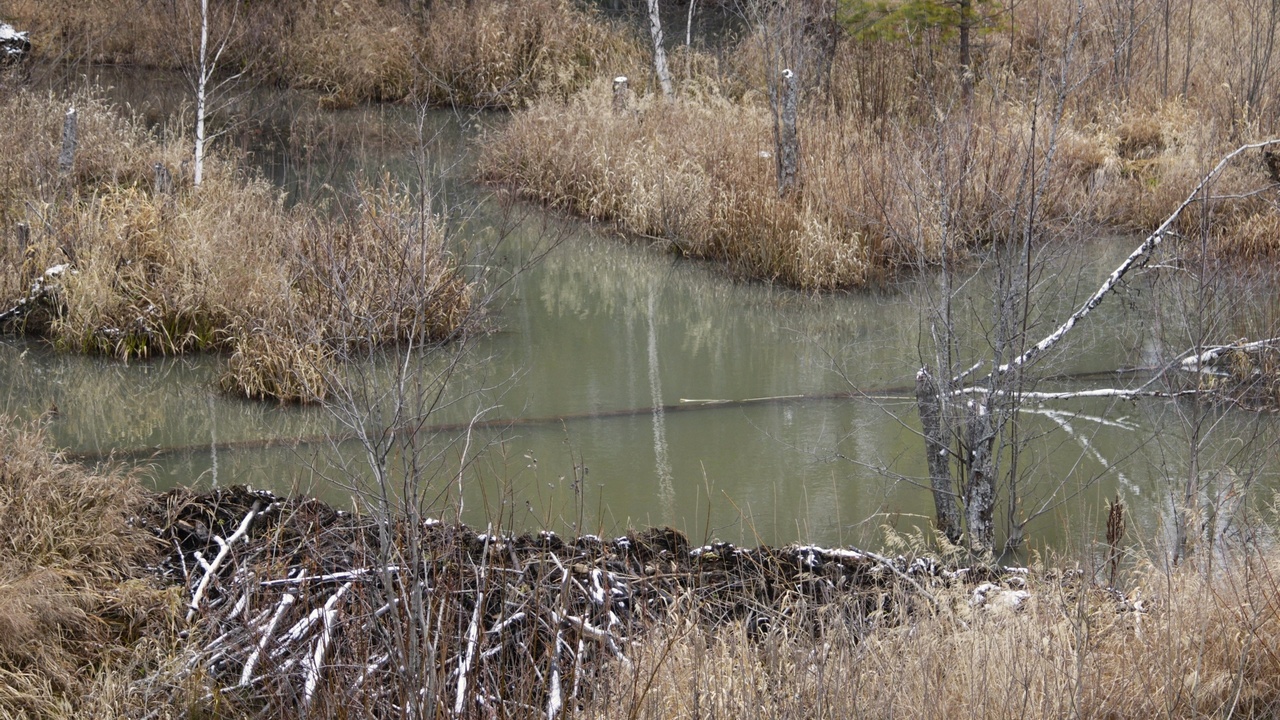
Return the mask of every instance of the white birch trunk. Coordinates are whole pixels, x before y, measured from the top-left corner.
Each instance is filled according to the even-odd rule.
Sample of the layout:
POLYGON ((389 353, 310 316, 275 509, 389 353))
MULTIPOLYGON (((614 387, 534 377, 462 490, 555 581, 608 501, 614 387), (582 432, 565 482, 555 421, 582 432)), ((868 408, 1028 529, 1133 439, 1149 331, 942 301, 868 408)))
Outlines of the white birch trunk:
POLYGON ((201 34, 197 90, 196 117, 196 132, 194 152, 194 186, 199 187, 202 181, 205 138, 206 88, 210 73, 207 64, 208 26, 208 0, 201 0, 201 34))
POLYGON ((690 0, 688 10, 686 30, 686 47, 691 46, 692 30, 692 23, 696 4, 696 0, 690 0))
POLYGON ((659 12, 658 0, 647 0, 650 19, 650 29, 654 47, 654 66, 664 98, 670 98, 673 94, 673 86, 667 63, 663 42, 663 34, 659 12))

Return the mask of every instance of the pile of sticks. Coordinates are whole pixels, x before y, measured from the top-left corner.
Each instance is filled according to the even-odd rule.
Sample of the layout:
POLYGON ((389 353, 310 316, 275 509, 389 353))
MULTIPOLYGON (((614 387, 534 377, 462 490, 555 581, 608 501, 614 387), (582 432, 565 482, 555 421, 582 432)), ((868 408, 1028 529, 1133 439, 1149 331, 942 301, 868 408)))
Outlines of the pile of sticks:
POLYGON ((266 492, 232 488, 200 494, 178 489, 160 498, 150 521, 168 550, 159 572, 185 587, 187 619, 202 649, 189 659, 188 671, 205 679, 212 694, 260 709, 329 714, 340 705, 372 714, 479 716, 538 713, 552 718, 588 699, 594 674, 610 661, 627 665, 628 641, 677 610, 712 625, 743 620, 753 632, 764 632, 784 614, 811 613, 813 622, 831 622, 818 608, 838 605, 842 621, 869 628, 881 618, 926 610, 934 602, 927 587, 943 583, 999 580, 997 571, 948 571, 928 562, 885 558, 870 552, 802 546, 744 549, 725 543, 693 548, 680 532, 664 527, 607 540, 588 535, 569 541, 549 532, 511 536, 426 520, 418 523, 384 522, 339 511, 313 500, 283 499, 266 492))

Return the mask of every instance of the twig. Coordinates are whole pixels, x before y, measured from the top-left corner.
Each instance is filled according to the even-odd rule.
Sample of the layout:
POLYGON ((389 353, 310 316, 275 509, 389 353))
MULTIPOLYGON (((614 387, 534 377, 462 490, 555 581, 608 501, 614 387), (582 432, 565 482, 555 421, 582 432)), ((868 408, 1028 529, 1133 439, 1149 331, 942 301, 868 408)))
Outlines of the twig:
POLYGON ((480 566, 477 572, 478 578, 478 589, 466 640, 467 646, 465 659, 459 669, 457 687, 454 706, 454 714, 460 716, 463 708, 467 683, 467 676, 474 658, 479 635, 480 614, 484 603, 486 570, 488 563, 488 553, 490 534, 486 532, 480 566))
POLYGON ((350 589, 353 583, 347 582, 330 597, 323 607, 323 613, 324 621, 322 634, 317 640, 314 652, 310 659, 310 663, 306 663, 304 658, 305 678, 303 701, 303 707, 308 708, 313 698, 315 690, 319 682, 323 661, 331 640, 338 613, 336 606, 341 597, 350 589))
POLYGON ((246 660, 241 675, 239 686, 247 686, 251 681, 254 668, 260 655, 271 639, 279 622, 287 610, 296 600, 296 596, 290 593, 285 593, 282 598, 255 649, 246 660))
MULTIPOLYGON (((246 536, 249 528, 261 505, 260 500, 255 500, 254 504, 231 537, 228 541, 223 541, 218 535, 213 538, 221 544, 219 553, 208 567, 193 595, 186 618, 188 623, 192 620, 208 587, 218 568, 228 555, 233 544, 246 536)), ((198 559, 202 559, 197 555, 198 559)))

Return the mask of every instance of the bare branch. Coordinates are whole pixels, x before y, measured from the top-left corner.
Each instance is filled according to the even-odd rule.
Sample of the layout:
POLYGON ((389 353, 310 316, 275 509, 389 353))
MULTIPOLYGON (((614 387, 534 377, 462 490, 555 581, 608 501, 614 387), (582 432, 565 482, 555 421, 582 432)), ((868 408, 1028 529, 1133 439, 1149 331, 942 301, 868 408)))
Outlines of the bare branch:
POLYGON ((1171 231, 1172 227, 1184 210, 1192 204, 1208 184, 1216 178, 1228 164, 1242 153, 1280 143, 1280 139, 1270 139, 1243 145, 1222 158, 1212 170, 1202 178, 1195 188, 1170 216, 1134 250, 1108 277, 1091 297, 1054 331, 1013 360, 996 368, 991 375, 1002 375, 1021 368, 1034 361, 1054 346, 1080 321, 1102 302, 1131 270, 1145 261, 1171 231))

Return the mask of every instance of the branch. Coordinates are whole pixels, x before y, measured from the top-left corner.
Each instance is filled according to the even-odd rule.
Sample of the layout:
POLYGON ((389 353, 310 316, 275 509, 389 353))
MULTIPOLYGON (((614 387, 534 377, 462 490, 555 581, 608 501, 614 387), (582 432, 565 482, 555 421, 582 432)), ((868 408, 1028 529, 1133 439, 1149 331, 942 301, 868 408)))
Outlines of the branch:
POLYGON ((296 600, 296 596, 290 593, 285 593, 282 598, 265 630, 257 646, 245 662, 241 675, 239 686, 248 686, 252 679, 252 674, 258 659, 270 641, 283 615, 296 600))
POLYGON ((1195 371, 1201 370, 1204 366, 1213 364, 1220 356, 1229 351, 1239 350, 1245 352, 1252 352, 1280 346, 1280 337, 1273 338, 1240 344, 1225 345, 1212 347, 1197 355, 1189 356, 1180 361, 1182 370, 1195 371))
POLYGON ((1108 277, 1091 297, 1054 331, 1012 361, 997 368, 987 377, 1002 375, 1031 363, 1058 343, 1075 325, 1101 303, 1104 299, 1134 267, 1145 261, 1164 239, 1184 210, 1191 205, 1206 186, 1215 179, 1232 160, 1242 153, 1280 143, 1280 139, 1270 139, 1264 141, 1243 145, 1222 158, 1214 168, 1202 178, 1195 188, 1169 217, 1136 248, 1108 277))
POLYGON ((199 608, 199 604, 216 572, 220 565, 230 553, 231 547, 237 541, 245 537, 251 524, 261 505, 260 501, 255 500, 253 505, 229 540, 224 540, 218 536, 214 536, 214 540, 221 546, 218 554, 212 562, 208 564, 205 574, 194 592, 186 618, 189 623, 199 608))
POLYGON ((331 642, 338 615, 337 603, 352 586, 352 582, 347 582, 327 600, 323 608, 323 630, 321 636, 317 639, 313 655, 303 660, 305 676, 303 702, 304 711, 310 706, 319 682, 323 663, 328 647, 331 642))
MULTIPOLYGON (((1036 392, 1026 391, 1017 393, 1017 397, 1026 400, 1044 401, 1089 398, 1115 398, 1129 400, 1140 398, 1176 398, 1201 394, 1200 390, 1165 391, 1131 390, 1120 388, 1102 388, 1090 390, 1055 392, 1036 392)), ((1002 391, 992 391, 986 388, 974 386, 954 391, 955 395, 985 395, 1002 396, 1012 394, 1002 391)))
POLYGON ((481 563, 477 573, 477 593, 472 615, 466 636, 466 654, 459 668, 454 708, 454 714, 460 716, 464 707, 467 684, 467 677, 474 658, 479 638, 479 632, 481 612, 485 599, 485 581, 488 559, 488 551, 492 529, 490 525, 485 535, 484 547, 481 557, 481 563))
POLYGON ((289 578, 266 580, 260 582, 261 588, 285 585, 299 585, 310 582, 317 582, 321 583, 362 579, 371 574, 389 572, 398 572, 400 568, 396 564, 382 568, 366 568, 321 575, 305 575, 289 578))

